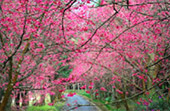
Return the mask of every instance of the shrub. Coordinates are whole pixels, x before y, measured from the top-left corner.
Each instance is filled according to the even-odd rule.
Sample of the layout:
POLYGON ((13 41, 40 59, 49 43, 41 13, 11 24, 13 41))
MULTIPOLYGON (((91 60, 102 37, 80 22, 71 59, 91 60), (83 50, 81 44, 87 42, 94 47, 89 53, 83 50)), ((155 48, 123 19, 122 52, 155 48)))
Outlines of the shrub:
POLYGON ((136 105, 135 110, 140 111, 170 111, 170 100, 168 101, 167 99, 163 98, 160 96, 156 98, 155 98, 151 101, 150 99, 146 100, 147 99, 140 99, 140 101, 138 101, 136 105))

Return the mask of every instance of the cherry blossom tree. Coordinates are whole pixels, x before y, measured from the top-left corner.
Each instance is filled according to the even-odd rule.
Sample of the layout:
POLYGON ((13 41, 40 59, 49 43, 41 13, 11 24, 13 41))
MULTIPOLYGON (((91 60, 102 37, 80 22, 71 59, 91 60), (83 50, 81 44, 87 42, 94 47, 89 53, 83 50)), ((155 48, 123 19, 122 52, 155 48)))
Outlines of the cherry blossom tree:
POLYGON ((169 36, 170 31, 169 28, 169 6, 170 4, 168 0, 139 0, 63 0, 44 0, 16 0, 12 1, 8 0, 1 0, 0 9, 0 44, 0 85, 2 92, 0 108, 3 111, 7 105, 9 98, 17 92, 34 90, 42 94, 50 93, 52 96, 56 91, 60 92, 64 91, 64 85, 79 82, 84 83, 85 87, 83 88, 88 88, 88 93, 94 93, 95 96, 104 95, 99 97, 107 97, 112 96, 113 100, 111 104, 121 102, 123 101, 127 110, 129 110, 127 100, 134 98, 147 92, 154 92, 156 86, 163 85, 167 81, 169 81, 169 59, 170 55, 169 36), (68 78, 63 78, 63 73, 58 72, 63 66, 71 66, 73 70, 68 78))
MULTIPOLYGON (((24 90, 40 90, 42 89, 48 92, 47 88, 51 88, 55 82, 54 75, 56 74, 59 67, 58 65, 61 61, 64 66, 67 60, 62 59, 62 56, 66 56, 69 49, 67 49, 66 42, 65 38, 63 34, 63 26, 62 22, 64 10, 74 4, 72 3, 65 4, 69 1, 62 2, 60 1, 30 1, 26 0, 22 1, 18 0, 14 1, 4 0, 1 3, 1 30, 0 34, 1 46, 1 79, 1 87, 4 93, 1 105, 0 110, 4 110, 4 109, 13 90, 17 91, 24 90)), ((55 84, 60 84, 59 82, 55 84)))
MULTIPOLYGON (((88 51, 80 54, 79 58, 75 61, 76 68, 73 70, 73 74, 82 74, 82 78, 84 78, 89 82, 85 82, 88 86, 91 81, 99 81, 94 85, 101 85, 96 87, 98 90, 110 92, 115 96, 117 96, 113 98, 116 99, 113 103, 121 102, 125 102, 125 106, 127 110, 129 109, 126 100, 136 97, 149 91, 150 93, 155 91, 155 87, 159 85, 160 83, 163 84, 169 79, 169 69, 168 71, 169 63, 169 23, 169 14, 167 6, 169 6, 168 1, 137 1, 133 0, 128 2, 116 1, 109 2, 104 1, 99 4, 96 8, 89 9, 89 15, 94 23, 98 24, 99 27, 94 30, 88 40, 90 40, 85 47, 88 47, 88 51), (81 66, 76 64, 78 62, 82 64, 81 66), (106 90, 103 89, 104 86, 106 90)), ((84 35, 84 39, 86 39, 88 35, 84 35)), ((91 32, 90 28, 87 32, 91 32)))

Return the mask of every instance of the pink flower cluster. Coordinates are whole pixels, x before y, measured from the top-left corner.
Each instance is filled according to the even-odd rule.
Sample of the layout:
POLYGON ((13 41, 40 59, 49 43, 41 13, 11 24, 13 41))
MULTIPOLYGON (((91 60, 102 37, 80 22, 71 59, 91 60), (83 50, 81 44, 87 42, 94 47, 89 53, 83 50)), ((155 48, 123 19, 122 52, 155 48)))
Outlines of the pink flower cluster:
POLYGON ((70 92, 71 93, 67 94, 68 97, 72 97, 77 94, 74 92, 75 93, 70 92))
POLYGON ((101 87, 100 90, 103 91, 108 91, 103 87, 101 87))

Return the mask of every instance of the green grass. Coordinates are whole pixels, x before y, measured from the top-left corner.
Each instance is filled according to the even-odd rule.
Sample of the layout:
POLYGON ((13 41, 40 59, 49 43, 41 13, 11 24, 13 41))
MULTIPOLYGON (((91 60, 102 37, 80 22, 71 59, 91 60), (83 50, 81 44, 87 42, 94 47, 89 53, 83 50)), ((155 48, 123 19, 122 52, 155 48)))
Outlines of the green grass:
MULTIPOLYGON (((47 93, 45 100, 45 105, 41 106, 32 106, 34 105, 31 105, 37 101, 30 101, 30 103, 26 111, 60 111, 61 107, 65 106, 64 105, 64 102, 58 102, 53 105, 54 106, 50 106, 47 104, 51 102, 50 97, 49 93, 48 95, 47 93)), ((37 98, 40 99, 39 95, 37 98)))
POLYGON ((63 103, 56 103, 56 105, 52 106, 47 105, 41 106, 29 106, 26 111, 60 111, 60 108, 65 104, 63 103))
POLYGON ((27 110, 28 111, 56 111, 56 110, 55 106, 51 106, 46 105, 42 106, 29 106, 27 110))

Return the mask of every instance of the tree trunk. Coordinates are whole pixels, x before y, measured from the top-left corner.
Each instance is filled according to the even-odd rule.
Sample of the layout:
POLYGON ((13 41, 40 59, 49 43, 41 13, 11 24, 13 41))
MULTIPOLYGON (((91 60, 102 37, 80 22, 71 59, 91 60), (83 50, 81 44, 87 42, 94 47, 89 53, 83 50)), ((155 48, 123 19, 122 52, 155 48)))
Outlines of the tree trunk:
POLYGON ((23 93, 22 96, 22 106, 24 110, 29 104, 29 99, 28 92, 27 91, 23 93))
POLYGON ((54 102, 56 98, 56 94, 54 95, 50 95, 51 101, 52 102, 54 102))
POLYGON ((8 101, 10 97, 10 96, 13 86, 12 84, 8 84, 8 86, 3 99, 1 104, 0 105, 0 111, 5 111, 5 109, 7 105, 8 101))
POLYGON ((77 89, 76 88, 76 84, 71 85, 73 86, 73 90, 77 89))
POLYGON ((12 98, 10 96, 9 99, 5 108, 5 111, 12 111, 11 108, 12 98))
POLYGON ((80 86, 79 83, 77 83, 78 91, 80 90, 80 86))

